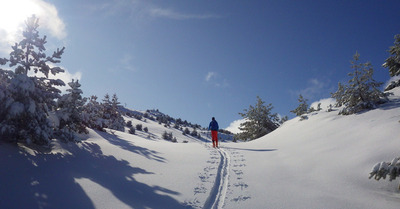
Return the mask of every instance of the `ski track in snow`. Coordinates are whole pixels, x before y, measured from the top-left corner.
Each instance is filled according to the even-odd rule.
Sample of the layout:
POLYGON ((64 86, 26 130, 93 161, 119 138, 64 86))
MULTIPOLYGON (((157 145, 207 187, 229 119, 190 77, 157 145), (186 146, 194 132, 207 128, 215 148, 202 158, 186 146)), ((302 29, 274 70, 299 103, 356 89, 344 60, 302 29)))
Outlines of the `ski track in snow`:
POLYGON ((230 207, 236 203, 243 202, 251 198, 249 191, 248 185, 243 178, 244 173, 242 169, 247 166, 244 154, 238 149, 227 147, 213 148, 208 145, 204 145, 210 152, 210 158, 207 162, 207 166, 203 170, 198 176, 200 180, 198 184, 194 189, 194 198, 190 201, 186 201, 185 204, 189 207, 199 209, 199 208, 210 209, 220 209, 226 207, 230 207))
POLYGON ((247 166, 245 157, 244 157, 243 153, 240 152, 236 150, 230 149, 231 159, 231 166, 230 179, 228 189, 229 187, 228 195, 230 199, 230 202, 232 202, 236 203, 245 201, 249 199, 251 199, 248 188, 248 184, 244 181, 243 177, 244 173, 242 169, 242 168, 247 166))
POLYGON ((220 155, 220 161, 217 172, 216 177, 214 184, 206 201, 203 208, 206 209, 210 208, 213 209, 218 209, 223 208, 225 201, 229 183, 230 163, 230 157, 228 153, 223 149, 222 148, 218 148, 216 149, 220 155))

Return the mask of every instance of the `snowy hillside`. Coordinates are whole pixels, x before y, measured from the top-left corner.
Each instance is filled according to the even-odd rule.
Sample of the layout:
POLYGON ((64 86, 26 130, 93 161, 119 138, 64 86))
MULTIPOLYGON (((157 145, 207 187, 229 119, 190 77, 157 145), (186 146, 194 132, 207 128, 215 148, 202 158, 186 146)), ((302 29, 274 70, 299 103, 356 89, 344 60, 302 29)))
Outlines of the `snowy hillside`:
POLYGON ((161 125, 155 121, 125 117, 126 121, 131 120, 134 126, 139 123, 148 128, 148 132, 138 131, 133 135, 128 133, 128 129, 124 132, 115 131, 107 133, 91 130, 80 144, 52 142, 53 150, 33 151, 29 148, 0 143, 0 208, 175 208, 353 208, 400 208, 400 193, 397 189, 399 181, 390 182, 386 180, 377 181, 368 179, 369 172, 375 163, 382 161, 388 161, 400 155, 400 88, 396 88, 390 102, 374 110, 355 115, 339 116, 337 110, 330 112, 321 111, 312 113, 307 120, 301 121, 297 118, 292 119, 273 132, 252 142, 242 143, 223 142, 220 149, 211 149, 207 132, 203 132, 200 138, 184 136, 180 130, 161 125), (163 140, 161 136, 164 131, 172 132, 178 143, 173 143, 163 140))

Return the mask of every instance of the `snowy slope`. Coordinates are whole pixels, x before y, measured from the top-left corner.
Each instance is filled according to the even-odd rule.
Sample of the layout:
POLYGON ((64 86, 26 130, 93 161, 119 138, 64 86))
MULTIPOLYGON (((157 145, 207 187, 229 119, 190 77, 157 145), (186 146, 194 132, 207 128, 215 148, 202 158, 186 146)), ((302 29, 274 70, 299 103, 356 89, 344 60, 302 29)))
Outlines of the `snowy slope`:
MULTIPOLYGON (((388 161, 400 155, 400 103, 399 99, 400 91, 399 87, 395 92, 397 96, 391 96, 392 102, 384 105, 375 110, 356 115, 346 116, 338 116, 337 111, 331 112, 319 112, 315 115, 309 116, 309 120, 301 121, 297 118, 287 122, 282 127, 270 134, 252 142, 230 147, 237 147, 248 159, 246 165, 242 170, 245 174, 242 180, 247 183, 251 192, 251 199, 242 205, 251 208, 400 208, 400 194, 397 189, 399 180, 392 182, 369 180, 368 175, 375 162, 388 161)), ((240 208, 237 203, 227 204, 227 208, 240 208)))
POLYGON ((148 128, 150 133, 138 132, 134 135, 119 131, 105 133, 91 130, 80 144, 54 142, 52 151, 45 150, 37 151, 4 143, 0 143, 0 208, 250 208, 400 208, 400 194, 397 189, 399 181, 390 182, 383 180, 379 182, 367 178, 373 165, 380 161, 389 161, 400 154, 400 88, 396 88, 390 102, 377 109, 356 115, 338 116, 337 111, 329 112, 321 111, 309 116, 308 120, 301 121, 297 118, 288 121, 281 127, 268 135, 254 141, 246 143, 223 142, 218 150, 211 148, 205 132, 202 139, 184 136, 176 129, 164 127, 156 122, 124 118, 132 121, 134 126, 139 123, 148 128), (161 135, 164 131, 172 132, 179 142, 173 143, 162 140, 161 135))

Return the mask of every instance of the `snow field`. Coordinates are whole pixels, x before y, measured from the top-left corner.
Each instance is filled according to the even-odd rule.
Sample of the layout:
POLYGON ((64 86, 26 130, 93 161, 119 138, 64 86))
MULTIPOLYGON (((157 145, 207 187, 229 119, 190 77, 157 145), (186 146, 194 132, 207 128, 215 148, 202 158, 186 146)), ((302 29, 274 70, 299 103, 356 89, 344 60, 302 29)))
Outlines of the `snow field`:
POLYGON ((135 135, 117 131, 100 132, 91 130, 81 143, 61 143, 53 140, 51 151, 43 149, 35 150, 21 146, 17 146, 0 142, 0 208, 175 208, 269 208, 300 209, 304 208, 395 209, 400 208, 400 193, 398 189, 399 179, 392 182, 385 180, 377 181, 368 179, 369 173, 376 162, 389 161, 399 156, 400 142, 400 88, 396 88, 390 102, 370 111, 355 115, 337 116, 338 111, 312 113, 304 122, 295 117, 273 132, 259 139, 246 143, 221 142, 221 149, 210 148, 210 143, 204 134, 201 140, 183 135, 176 129, 164 127, 153 121, 134 121, 132 125, 143 122, 143 128, 148 127, 150 133, 137 131, 135 135), (161 139, 161 134, 165 131, 172 132, 179 142, 188 141, 188 143, 172 143, 161 139))

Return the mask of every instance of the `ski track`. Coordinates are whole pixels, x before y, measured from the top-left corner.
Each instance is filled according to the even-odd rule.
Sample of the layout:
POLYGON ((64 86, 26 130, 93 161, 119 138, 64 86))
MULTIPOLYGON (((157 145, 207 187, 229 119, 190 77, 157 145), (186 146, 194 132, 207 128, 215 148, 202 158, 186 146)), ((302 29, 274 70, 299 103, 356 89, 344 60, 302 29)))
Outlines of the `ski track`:
POLYGON ((206 201, 203 207, 205 209, 220 209, 224 206, 229 183, 230 167, 230 158, 229 154, 225 150, 221 148, 216 149, 220 155, 220 161, 217 172, 216 177, 214 184, 206 201))

